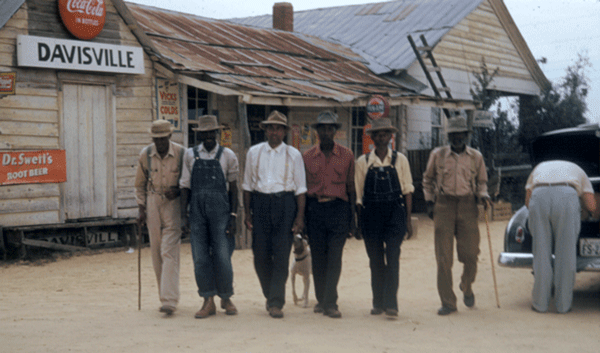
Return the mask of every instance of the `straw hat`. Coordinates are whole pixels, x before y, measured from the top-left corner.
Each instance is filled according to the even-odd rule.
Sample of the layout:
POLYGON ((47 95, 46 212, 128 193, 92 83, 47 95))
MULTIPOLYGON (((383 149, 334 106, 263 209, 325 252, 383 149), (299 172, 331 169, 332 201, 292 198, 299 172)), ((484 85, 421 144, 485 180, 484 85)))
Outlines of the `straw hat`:
POLYGON ((378 119, 373 120, 371 128, 366 129, 366 133, 371 134, 378 131, 389 131, 393 133, 399 132, 398 131, 397 127, 392 126, 391 121, 389 118, 380 118, 378 119))
POLYGON ((201 132, 206 131, 220 130, 224 126, 219 125, 217 121, 217 117, 213 115, 204 115, 199 118, 199 123, 197 128, 193 128, 192 130, 201 132))
POLYGON ((166 137, 170 135, 171 135, 174 130, 174 128, 171 123, 167 120, 161 119, 153 121, 150 131, 149 132, 152 138, 159 138, 166 137))
POLYGON ((467 126, 467 122, 465 118, 460 116, 454 118, 448 119, 448 124, 447 133, 472 132, 471 131, 467 126))
POLYGON ((266 125, 282 125, 286 127, 287 128, 289 128, 289 125, 287 123, 287 117, 283 114, 276 110, 272 111, 274 112, 271 112, 267 119, 267 120, 262 121, 259 125, 262 129, 266 129, 266 125))
POLYGON ((326 110, 319 113, 317 118, 317 122, 312 124, 311 123, 311 127, 315 129, 320 125, 335 125, 337 130, 338 129, 343 125, 337 122, 338 117, 337 114, 336 114, 329 110, 326 110))

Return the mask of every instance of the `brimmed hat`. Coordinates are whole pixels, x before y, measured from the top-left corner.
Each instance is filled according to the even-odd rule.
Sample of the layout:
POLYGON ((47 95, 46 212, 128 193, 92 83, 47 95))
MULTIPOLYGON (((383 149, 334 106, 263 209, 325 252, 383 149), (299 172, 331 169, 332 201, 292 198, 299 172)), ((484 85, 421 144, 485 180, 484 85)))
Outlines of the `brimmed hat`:
POLYGON ((472 132, 471 131, 467 126, 467 122, 465 118, 460 116, 459 116, 449 119, 448 120, 448 124, 447 133, 472 132))
POLYGON ((335 125, 337 130, 338 129, 343 125, 337 122, 338 116, 333 112, 329 110, 326 110, 319 113, 317 118, 317 122, 311 124, 311 127, 316 129, 319 125, 335 125))
POLYGON ((161 119, 153 121, 150 131, 149 132, 152 138, 159 138, 166 137, 172 134, 174 128, 171 123, 167 120, 161 119))
POLYGON ((398 129, 396 127, 392 126, 391 121, 389 118, 381 118, 373 120, 371 128, 366 129, 366 133, 371 134, 377 131, 390 131, 393 133, 398 132, 398 129))
POLYGON ((274 112, 271 112, 267 119, 267 120, 262 121, 259 125, 261 129, 266 129, 266 125, 282 125, 286 127, 286 128, 290 128, 289 127, 287 123, 287 117, 283 114, 276 110, 272 111, 274 112))
POLYGON ((204 115, 200 117, 199 118, 199 123, 197 128, 193 128, 192 130, 201 132, 206 131, 220 130, 224 126, 219 125, 217 121, 217 117, 213 115, 204 115))

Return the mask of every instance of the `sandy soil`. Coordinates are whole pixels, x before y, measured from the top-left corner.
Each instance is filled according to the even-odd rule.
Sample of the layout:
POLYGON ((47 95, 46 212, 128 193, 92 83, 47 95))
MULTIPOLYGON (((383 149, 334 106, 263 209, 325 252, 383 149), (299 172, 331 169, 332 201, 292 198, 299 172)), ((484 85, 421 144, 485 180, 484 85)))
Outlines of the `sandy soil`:
MULTIPOLYGON (((572 312, 562 316, 555 313, 537 314, 530 309, 530 296, 533 278, 530 271, 496 267, 501 309, 496 306, 485 222, 480 224, 482 237, 479 274, 475 284, 476 306, 470 310, 460 303, 458 312, 446 317, 435 315, 439 304, 436 288, 433 248, 432 222, 421 214, 417 238, 404 242, 402 249, 399 300, 400 315, 397 321, 369 314, 371 306, 370 277, 363 241, 349 240, 345 248, 342 278, 339 284, 339 304, 343 319, 333 319, 311 312, 315 301, 311 285, 310 309, 293 305, 289 281, 284 318, 275 320, 268 316, 252 262, 252 251, 238 250, 233 255, 236 295, 232 298, 240 312, 238 316, 227 316, 219 309, 216 316, 201 320, 192 318, 202 302, 196 293, 189 242, 182 245, 181 300, 176 314, 168 318, 158 312, 159 303, 148 248, 142 249, 142 309, 138 312, 137 254, 127 254, 122 250, 75 256, 40 265, 23 263, 0 267, 0 352, 329 352, 598 352, 600 348, 600 273, 579 273, 577 278, 572 312)), ((506 222, 490 222, 494 259, 501 250, 506 222)), ((462 267, 455 261, 454 274, 458 279, 462 267)))

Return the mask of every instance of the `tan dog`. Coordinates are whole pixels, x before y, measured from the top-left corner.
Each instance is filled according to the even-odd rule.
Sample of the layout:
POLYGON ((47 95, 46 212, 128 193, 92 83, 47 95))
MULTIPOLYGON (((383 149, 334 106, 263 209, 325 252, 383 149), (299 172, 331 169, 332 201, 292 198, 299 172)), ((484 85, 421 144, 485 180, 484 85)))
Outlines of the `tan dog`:
POLYGON ((308 296, 310 284, 310 276, 312 272, 312 263, 310 249, 307 240, 303 238, 301 234, 296 234, 294 237, 293 250, 294 256, 290 271, 291 275, 292 290, 294 303, 297 305, 303 301, 303 307, 308 308, 308 296), (295 278, 297 274, 303 277, 304 289, 302 298, 298 298, 295 287, 295 278))

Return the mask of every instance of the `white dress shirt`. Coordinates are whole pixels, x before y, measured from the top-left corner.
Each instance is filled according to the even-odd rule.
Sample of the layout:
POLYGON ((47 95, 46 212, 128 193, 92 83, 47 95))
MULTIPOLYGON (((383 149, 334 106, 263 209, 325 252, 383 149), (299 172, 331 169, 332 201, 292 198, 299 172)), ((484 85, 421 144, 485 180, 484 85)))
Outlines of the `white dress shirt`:
POLYGON ((261 193, 270 194, 285 191, 294 192, 295 196, 307 192, 305 171, 304 164, 301 153, 296 149, 283 143, 273 149, 267 142, 263 142, 252 147, 248 150, 242 187, 246 191, 256 191, 261 193))

